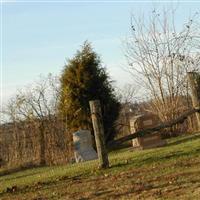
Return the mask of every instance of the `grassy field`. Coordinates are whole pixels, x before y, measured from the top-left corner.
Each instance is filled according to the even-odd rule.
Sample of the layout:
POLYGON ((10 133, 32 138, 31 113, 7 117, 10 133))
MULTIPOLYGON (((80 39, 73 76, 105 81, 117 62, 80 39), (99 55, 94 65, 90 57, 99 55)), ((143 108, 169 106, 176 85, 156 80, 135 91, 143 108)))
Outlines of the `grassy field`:
POLYGON ((187 135, 178 137, 168 140, 168 145, 164 147, 140 151, 134 151, 129 148, 117 151, 111 152, 109 156, 111 167, 106 170, 97 170, 98 165, 97 161, 92 161, 79 164, 74 164, 63 166, 46 167, 30 169, 14 173, 0 177, 0 199, 34 200, 59 199, 147 199, 175 199, 179 200, 186 199, 192 199, 190 200, 200 199, 200 134, 187 135))

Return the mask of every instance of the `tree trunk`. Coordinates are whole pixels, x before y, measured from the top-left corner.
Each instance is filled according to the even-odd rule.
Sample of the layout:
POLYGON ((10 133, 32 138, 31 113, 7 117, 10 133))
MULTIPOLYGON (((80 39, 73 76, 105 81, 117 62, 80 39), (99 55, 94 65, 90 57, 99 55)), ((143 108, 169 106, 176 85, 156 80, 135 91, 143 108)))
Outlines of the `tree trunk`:
POLYGON ((94 100, 96 101, 91 101, 89 102, 90 106, 90 108, 92 116, 92 120, 94 131, 96 144, 99 161, 100 162, 99 167, 102 168, 108 168, 109 166, 109 162, 106 148, 104 134, 104 129, 103 125, 101 109, 100 102, 99 100, 94 100))
POLYGON ((39 143, 40 151, 40 163, 38 164, 43 165, 47 164, 46 163, 45 154, 45 136, 44 131, 45 127, 44 129, 44 124, 41 124, 39 128, 39 141, 40 145, 39 143))

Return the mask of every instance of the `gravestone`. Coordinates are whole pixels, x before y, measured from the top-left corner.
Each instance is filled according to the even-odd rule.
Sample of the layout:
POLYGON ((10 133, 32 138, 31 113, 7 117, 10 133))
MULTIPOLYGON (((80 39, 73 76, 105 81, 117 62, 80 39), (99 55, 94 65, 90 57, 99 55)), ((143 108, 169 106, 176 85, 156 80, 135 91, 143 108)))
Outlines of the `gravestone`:
POLYGON ((91 160, 98 159, 97 153, 96 152, 93 147, 92 136, 89 130, 80 130, 74 133, 73 134, 74 152, 75 161, 78 163, 81 162, 91 160))
MULTIPOLYGON (((135 116, 134 117, 130 119, 130 127, 131 133, 135 134, 134 133, 134 132, 143 130, 149 128, 151 128, 159 124, 159 120, 157 116, 152 114, 141 115, 135 116)), ((145 149, 162 146, 166 144, 166 142, 164 139, 163 141, 159 132, 155 132, 149 135, 146 135, 142 137, 135 138, 132 140, 132 144, 134 148, 141 149, 145 149)))

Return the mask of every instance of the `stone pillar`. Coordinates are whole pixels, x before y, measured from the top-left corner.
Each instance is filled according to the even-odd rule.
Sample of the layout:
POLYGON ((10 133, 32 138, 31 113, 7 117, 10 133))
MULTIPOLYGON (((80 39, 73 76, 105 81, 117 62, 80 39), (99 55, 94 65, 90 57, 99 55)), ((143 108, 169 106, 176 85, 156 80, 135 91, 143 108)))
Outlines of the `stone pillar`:
MULTIPOLYGON (((136 133, 135 126, 135 118, 131 118, 130 121, 130 129, 132 135, 135 131, 136 133)), ((133 147, 140 147, 139 141, 138 138, 134 138, 133 140, 132 138, 132 143, 133 147)))

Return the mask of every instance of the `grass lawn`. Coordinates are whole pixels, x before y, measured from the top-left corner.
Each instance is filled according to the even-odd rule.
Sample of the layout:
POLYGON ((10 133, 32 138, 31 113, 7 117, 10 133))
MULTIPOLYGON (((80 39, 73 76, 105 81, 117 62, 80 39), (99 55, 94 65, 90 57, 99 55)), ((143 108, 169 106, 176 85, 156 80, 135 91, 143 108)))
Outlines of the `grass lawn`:
POLYGON ((59 199, 174 199, 180 200, 185 199, 192 199, 190 200, 200 199, 200 134, 186 135, 170 139, 165 147, 139 151, 134 151, 129 148, 112 152, 109 156, 111 167, 105 170, 97 170, 98 163, 95 161, 86 162, 79 164, 74 164, 62 166, 44 167, 25 170, 0 177, 0 199, 34 200, 59 199), (13 191, 8 191, 10 187, 13 187, 13 191))

